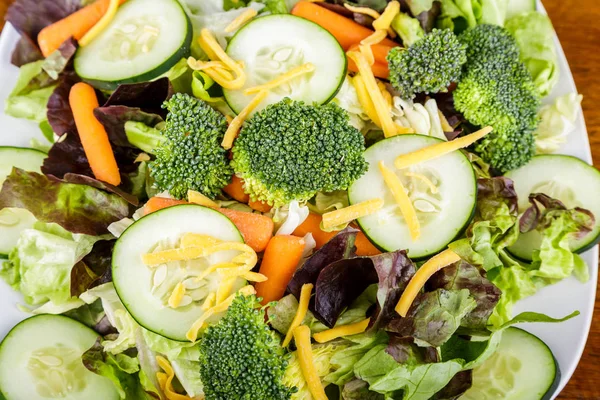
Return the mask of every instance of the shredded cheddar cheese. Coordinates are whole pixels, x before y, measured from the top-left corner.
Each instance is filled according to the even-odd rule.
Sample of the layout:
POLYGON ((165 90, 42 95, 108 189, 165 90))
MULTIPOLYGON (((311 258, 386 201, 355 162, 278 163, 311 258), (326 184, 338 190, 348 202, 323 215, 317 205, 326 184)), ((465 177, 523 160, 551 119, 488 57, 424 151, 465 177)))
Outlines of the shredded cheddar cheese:
POLYGON ((196 191, 190 190, 188 192, 188 201, 192 203, 212 208, 218 208, 218 204, 201 193, 196 191))
POLYGON ((224 149, 229 150, 233 145, 234 140, 238 135, 243 123, 249 115, 267 96, 269 92, 267 90, 263 90, 258 93, 248 105, 236 116, 230 124, 225 134, 221 144, 224 149))
POLYGON ((443 113, 438 109, 438 114, 441 122, 442 130, 445 132, 453 132, 454 130, 455 129, 451 126, 450 125, 447 119, 443 113))
POLYGON ((362 333, 366 330, 370 322, 370 318, 365 319, 365 320, 352 324, 337 327, 321 332, 314 334, 313 337, 314 340, 319 343, 325 343, 330 341, 341 337, 354 335, 362 333))
POLYGON ((222 280, 217 288, 216 297, 215 303, 217 306, 227 299, 230 295, 233 289, 237 277, 227 278, 222 280))
POLYGON ((375 32, 360 42, 361 45, 366 45, 371 46, 379 43, 384 40, 387 36, 387 31, 385 30, 376 30, 375 32))
POLYGON ((211 308, 215 305, 216 298, 216 294, 215 292, 211 292, 205 299, 201 307, 201 309, 205 311, 211 308))
POLYGON ((359 7, 351 5, 347 3, 344 3, 344 7, 350 11, 352 12, 369 16, 375 20, 379 18, 381 14, 374 10, 370 8, 366 7, 359 7))
POLYGON ((442 268, 459 261, 460 257, 450 249, 444 251, 433 257, 419 268, 408 284, 399 301, 395 309, 398 314, 405 318, 414 300, 418 294, 430 277, 442 268))
POLYGON ((265 84, 249 88, 244 91, 244 95, 249 95, 253 94, 258 93, 264 90, 268 91, 273 89, 281 85, 299 77, 306 74, 314 71, 316 69, 312 63, 306 63, 294 68, 279 76, 273 80, 265 84))
POLYGON ((387 31, 390 27, 391 24, 395 17, 399 14, 400 10, 400 3, 397 1, 393 1, 388 4, 386 8, 379 18, 377 18, 373 23, 374 29, 379 30, 387 31))
POLYGON ((402 126, 396 123, 396 131, 397 129, 396 135, 405 134, 414 134, 415 132, 415 130, 413 128, 407 127, 402 126))
POLYGON ((383 96, 371 69, 365 57, 360 52, 350 51, 347 54, 356 64, 377 115, 383 131, 386 138, 396 135, 396 127, 393 121, 385 100, 383 96))
POLYGON ((293 334, 297 350, 297 355, 302 373, 313 399, 316 400, 326 400, 328 399, 320 379, 316 371, 313 358, 312 351, 310 334, 311 334, 309 326, 302 325, 294 329, 293 334))
POLYGON ((172 308, 178 308, 186 292, 186 290, 182 282, 179 282, 174 289, 168 300, 168 305, 172 308))
POLYGON ((293 336, 293 333, 296 328, 301 325, 305 318, 307 313, 312 291, 314 285, 309 283, 302 286, 298 308, 282 344, 283 347, 287 347, 290 343, 293 336))
POLYGON ((452 152, 469 146, 484 137, 492 131, 492 127, 486 127, 471 134, 450 141, 438 143, 415 151, 398 156, 395 161, 396 168, 401 169, 417 164, 437 158, 452 152))
POLYGON ((361 75, 358 73, 352 78, 352 82, 356 90, 359 102, 369 118, 379 127, 381 128, 381 123, 379 117, 367 90, 361 75))
POLYGON ((225 28, 225 33, 229 33, 233 32, 238 29, 243 25, 255 17, 259 13, 254 9, 250 8, 237 17, 225 28))
MULTIPOLYGON (((204 69, 204 72, 217 82, 221 86, 227 89, 234 90, 241 89, 244 85, 246 81, 246 75, 243 69, 243 65, 230 58, 223 49, 209 30, 204 27, 201 32, 198 42, 203 51, 206 53, 211 61, 221 61, 227 69, 233 72, 231 79, 223 73, 224 69, 215 67, 204 69)), ((192 69, 196 64, 188 59, 188 64, 192 69)))
POLYGON ((428 178, 425 175, 411 172, 405 172, 405 176, 415 178, 420 180, 425 183, 433 194, 437 194, 439 191, 436 185, 428 178))
POLYGON ((402 183, 396 174, 384 165, 383 161, 380 161, 378 165, 386 185, 391 191, 396 202, 400 209, 400 211, 406 221, 413 241, 417 241, 420 236, 420 224, 414 207, 402 183))
POLYGON ((159 366, 164 372, 157 372, 156 375, 157 379, 162 390, 168 400, 192 400, 192 398, 188 396, 177 393, 173 387, 172 383, 174 379, 175 375, 174 371, 171 365, 167 359, 161 356, 157 356, 156 360, 159 366))
POLYGON ((79 47, 84 47, 88 45, 103 31, 104 31, 114 18, 118 10, 119 6, 119 0, 110 0, 108 8, 106 12, 98 22, 78 41, 79 47))
POLYGON ((359 50, 363 55, 366 59, 370 66, 373 66, 375 62, 374 53, 373 55, 372 47, 369 45, 360 44, 359 46, 359 50))
POLYGON ((330 229, 340 225, 348 223, 357 219, 374 213, 378 211, 383 207, 384 203, 383 199, 379 198, 375 198, 337 210, 326 213, 322 215, 322 224, 325 229, 330 229))
POLYGON ((222 312, 226 311, 232 303, 238 293, 246 296, 257 293, 252 285, 249 285, 242 288, 236 293, 232 294, 226 299, 220 303, 206 310, 204 314, 197 320, 194 323, 190 329, 186 334, 186 338, 190 341, 196 341, 198 334, 203 327, 207 320, 213 316, 222 312))
POLYGON ((182 237, 181 242, 181 247, 185 248, 188 247, 204 247, 213 246, 219 243, 222 243, 222 241, 209 235, 192 233, 187 233, 182 237))

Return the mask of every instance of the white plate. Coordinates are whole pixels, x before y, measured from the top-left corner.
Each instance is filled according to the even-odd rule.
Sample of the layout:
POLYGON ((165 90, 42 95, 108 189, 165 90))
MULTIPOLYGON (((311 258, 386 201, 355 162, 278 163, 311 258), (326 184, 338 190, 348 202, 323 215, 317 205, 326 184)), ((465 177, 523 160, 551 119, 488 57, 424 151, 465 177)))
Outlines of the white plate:
MULTIPOLYGON (((591 250, 582 255, 590 268, 590 279, 588 283, 582 284, 573 278, 566 279, 555 285, 544 288, 536 295, 519 302, 514 310, 515 315, 523 311, 532 311, 544 313, 554 317, 562 317, 576 310, 581 312, 580 316, 559 324, 525 324, 524 328, 538 336, 548 344, 558 361, 562 375, 557 394, 562 390, 572 375, 582 354, 587 338, 592 318, 596 291, 598 259, 598 245, 591 250)), ((3 114, 4 102, 16 82, 18 69, 10 64, 10 55, 19 36, 11 26, 7 24, 0 38, 0 145, 8 145, 29 147, 31 137, 44 140, 36 124, 27 121, 15 119, 3 114)), ((19 311, 16 306, 22 299, 3 280, 0 284, 0 338, 4 336, 13 326, 27 315, 19 311)), ((591 163, 591 152, 583 115, 580 109, 576 124, 577 128, 570 136, 568 142, 560 149, 559 153, 573 155, 591 163)), ((560 81, 547 101, 555 97, 577 91, 565 56, 559 41, 555 38, 561 73, 560 81)))

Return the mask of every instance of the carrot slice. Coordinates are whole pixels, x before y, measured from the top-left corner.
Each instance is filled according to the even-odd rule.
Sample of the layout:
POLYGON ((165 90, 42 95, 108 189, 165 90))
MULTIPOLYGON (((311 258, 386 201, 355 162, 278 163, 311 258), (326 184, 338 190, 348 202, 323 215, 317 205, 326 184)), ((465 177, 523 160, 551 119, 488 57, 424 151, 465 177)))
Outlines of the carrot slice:
MULTIPOLYGON (((259 214, 222 208, 215 209, 220 212, 230 219, 240 232, 246 244, 251 247, 254 251, 259 252, 264 251, 273 235, 274 224, 271 218, 259 214)), ((148 201, 144 207, 144 215, 166 208, 173 206, 185 204, 191 204, 186 201, 168 198, 158 197, 153 197, 148 201)))
MULTIPOLYGON (((110 0, 97 0, 97 1, 58 21, 42 29, 38 35, 38 43, 45 58, 59 48, 61 44, 71 37, 79 40, 92 28, 98 23, 109 9, 110 0)), ((128 0, 120 0, 119 3, 122 4, 128 0)))
POLYGON ((261 212, 265 213, 271 211, 272 207, 266 203, 262 201, 252 201, 250 200, 248 204, 252 209, 261 212))
POLYGON ((259 252, 264 251, 273 236, 274 224, 271 218, 255 213, 219 208, 217 210, 229 218, 236 226, 240 231, 246 244, 251 247, 254 251, 259 252))
MULTIPOLYGON (((331 33, 340 43, 344 50, 348 50, 351 46, 359 43, 364 39, 371 35, 374 31, 363 26, 349 19, 316 4, 305 1, 300 1, 292 10, 292 14, 309 20, 319 25, 331 33)), ((390 39, 384 39, 382 43, 392 47, 398 45, 390 39)))
POLYGON ((280 235, 272 238, 265 251, 259 272, 268 278, 266 281, 257 283, 255 287, 258 297, 262 297, 261 303, 264 305, 282 298, 291 279, 301 259, 303 253, 305 242, 302 238, 290 235, 280 235))
MULTIPOLYGON (((299 236, 303 236, 309 233, 311 233, 316 243, 316 249, 320 248, 335 236, 339 231, 326 232, 320 229, 322 217, 318 214, 314 213, 310 213, 306 220, 293 232, 294 235, 299 236)), ((355 243, 357 255, 362 256, 371 256, 381 254, 381 252, 373 245, 362 231, 357 234, 355 243)))
POLYGON ((85 83, 78 83, 71 88, 69 96, 69 101, 80 138, 88 161, 93 173, 96 178, 111 184, 117 186, 121 183, 121 179, 117 163, 106 131, 103 125, 98 121, 94 115, 94 109, 100 106, 94 89, 89 85, 85 83))
POLYGON ((233 175, 231 183, 224 187, 222 190, 234 199, 242 203, 249 203, 249 195, 245 193, 244 188, 244 183, 242 179, 236 175, 233 175))

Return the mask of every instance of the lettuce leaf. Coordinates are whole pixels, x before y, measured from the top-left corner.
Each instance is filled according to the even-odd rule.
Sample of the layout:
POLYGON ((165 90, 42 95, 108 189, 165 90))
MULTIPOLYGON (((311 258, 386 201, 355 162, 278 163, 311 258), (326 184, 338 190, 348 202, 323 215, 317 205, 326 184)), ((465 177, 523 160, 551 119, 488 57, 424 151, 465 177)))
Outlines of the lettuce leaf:
POLYGON ((28 172, 15 168, 5 181, 0 192, 0 208, 9 207, 24 208, 28 210, 40 221, 50 223, 55 223, 72 233, 78 233, 96 236, 108 233, 107 227, 114 222, 129 216, 129 206, 126 200, 120 196, 83 184, 74 184, 33 172, 28 172))
POLYGON ((22 232, 16 247, 10 255, 9 261, 3 264, 0 274, 13 288, 23 294, 26 303, 33 305, 38 305, 49 301, 56 305, 67 303, 72 297, 72 279, 78 279, 73 273, 74 266, 82 260, 84 256, 91 252, 93 246, 101 237, 70 233, 58 225, 36 222, 32 229, 27 229, 22 232))
POLYGON ((53 82, 46 83, 41 86, 32 84, 33 79, 41 74, 44 61, 40 60, 29 64, 23 65, 20 70, 16 85, 6 100, 4 111, 6 114, 16 118, 30 119, 39 123, 46 120, 46 106, 50 97, 54 90, 53 82))
POLYGON ((558 62, 558 58, 554 41, 555 32, 549 17, 540 13, 535 11, 515 16, 507 21, 505 27, 513 36, 516 40, 518 44, 520 52, 520 59, 526 65, 532 76, 536 87, 541 96, 544 97, 550 93, 558 81, 560 73, 558 62))
POLYGON ((122 353, 114 355, 104 352, 99 340, 93 346, 82 355, 82 361, 85 367, 92 372, 110 379, 118 391, 121 399, 128 400, 146 400, 155 399, 152 395, 146 392, 142 386, 138 374, 140 369, 137 358, 122 353))
POLYGON ((553 103, 545 105, 538 111, 538 115, 540 122, 534 134, 536 146, 536 153, 541 154, 552 153, 558 150, 567 141, 567 137, 576 129, 575 121, 577 120, 581 107, 580 106, 583 96, 576 93, 570 93, 556 98, 553 103))

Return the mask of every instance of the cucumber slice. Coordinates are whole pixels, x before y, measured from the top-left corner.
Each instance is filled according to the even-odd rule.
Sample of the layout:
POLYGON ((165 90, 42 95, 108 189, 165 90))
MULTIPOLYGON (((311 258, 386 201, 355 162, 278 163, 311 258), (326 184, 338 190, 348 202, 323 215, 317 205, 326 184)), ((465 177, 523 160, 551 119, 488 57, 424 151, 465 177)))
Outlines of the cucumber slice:
POLYGON ((225 100, 238 115, 257 94, 244 96, 244 89, 267 83, 294 68, 307 63, 313 63, 315 70, 278 87, 270 91, 268 96, 253 112, 259 111, 268 105, 276 103, 287 97, 309 103, 324 104, 334 98, 344 81, 347 70, 347 59, 342 47, 330 33, 315 23, 292 15, 282 14, 257 18, 238 31, 227 47, 227 54, 235 60, 244 62, 247 80, 243 90, 224 90, 225 100))
POLYGON ((6 258, 16 246, 21 234, 23 230, 32 228, 36 221, 37 221, 34 215, 26 209, 12 208, 0 209, 0 256, 4 255, 6 258))
POLYGON ((113 90, 120 84, 150 81, 165 73, 180 60, 189 56, 193 32, 191 22, 184 10, 177 0, 129 0, 121 6, 113 20, 103 32, 87 46, 78 49, 74 61, 75 70, 82 79, 102 90, 113 90))
POLYGON ((120 399, 119 394, 111 381, 86 369, 81 360, 82 354, 93 346, 98 336, 93 330, 78 322, 63 316, 53 315, 39 315, 24 320, 11 330, 0 345, 0 389, 6 400, 29 400, 58 399, 81 400, 103 400, 120 399))
POLYGON ((14 147, 0 147, 0 189, 6 177, 11 173, 13 166, 27 171, 37 172, 41 172, 41 167, 47 154, 34 149, 14 147))
POLYGON ((506 19, 509 19, 520 14, 528 12, 536 11, 537 8, 536 3, 537 0, 509 0, 508 2, 506 19))
MULTIPOLYGON (((600 240, 600 182, 600 171, 575 157, 563 155, 537 155, 526 165, 505 175, 513 180, 519 201, 519 211, 523 212, 530 204, 528 198, 531 193, 543 193, 561 201, 569 208, 580 207, 590 210, 596 218, 596 224, 592 231, 583 238, 572 242, 571 249, 575 252, 582 252, 590 248, 600 240)), ((531 261, 533 251, 540 248, 541 236, 536 230, 528 233, 519 235, 517 242, 508 248, 511 254, 525 261, 531 261)))
POLYGON ((385 251, 394 251, 400 249, 408 249, 410 258, 419 259, 435 254, 441 250, 466 228, 473 216, 476 204, 477 187, 475 174, 469 160, 459 151, 396 172, 407 190, 417 212, 421 228, 421 237, 416 241, 412 240, 408 227, 389 189, 384 182, 378 166, 379 161, 383 160, 386 166, 395 170, 392 164, 398 155, 408 153, 441 142, 441 140, 433 137, 420 135, 399 135, 379 142, 367 149, 364 155, 369 165, 369 171, 349 188, 349 200, 352 205, 369 199, 380 198, 384 199, 384 206, 379 212, 359 219, 359 223, 364 232, 375 245, 385 251), (405 175, 406 172, 422 175, 437 187, 437 193, 433 193, 428 184, 421 178, 405 175))
MULTIPOLYGON (((187 306, 172 308, 168 306, 168 298, 178 283, 195 276, 210 265, 221 262, 229 261, 237 252, 220 252, 206 258, 180 263, 172 262, 153 268, 142 263, 142 255, 158 250, 165 250, 175 247, 182 236, 187 233, 205 234, 224 241, 244 242, 237 228, 227 217, 215 210, 197 205, 181 205, 161 210, 148 215, 137 221, 126 230, 117 241, 113 251, 112 268, 112 275, 115 288, 122 302, 136 321, 147 329, 172 340, 186 341, 186 334, 194 322, 203 315, 202 304, 209 293, 215 291, 221 281, 212 274, 190 293, 194 300, 187 306)), ((236 289, 244 285, 246 281, 239 279, 235 286, 236 289)))
POLYGON ((484 363, 473 370, 473 386, 459 399, 464 400, 480 400, 493 399, 516 400, 535 400, 550 399, 560 380, 560 372, 556 361, 551 351, 545 343, 535 336, 519 328, 512 327, 503 331, 501 341, 495 353, 484 363))

